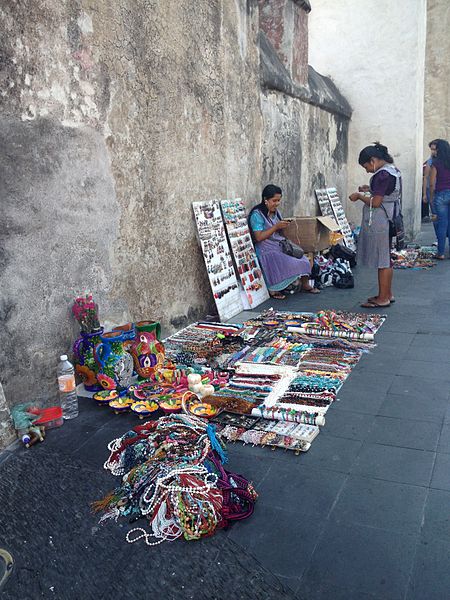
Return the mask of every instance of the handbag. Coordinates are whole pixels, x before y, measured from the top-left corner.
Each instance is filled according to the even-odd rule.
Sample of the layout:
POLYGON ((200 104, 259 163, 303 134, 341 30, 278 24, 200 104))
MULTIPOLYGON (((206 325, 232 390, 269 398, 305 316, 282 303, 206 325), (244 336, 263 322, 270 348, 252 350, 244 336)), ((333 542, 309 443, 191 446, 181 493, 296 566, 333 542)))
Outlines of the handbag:
POLYGON ((348 261, 351 267, 355 267, 357 263, 356 258, 356 252, 353 251, 345 246, 340 244, 337 244, 330 247, 329 255, 334 259, 342 259, 348 261))
POLYGON ((304 256, 304 250, 299 246, 288 239, 285 238, 279 242, 282 252, 287 255, 300 259, 304 256))
POLYGON ((388 219, 389 225, 389 234, 390 238, 396 238, 395 246, 398 251, 402 250, 405 246, 405 237, 403 217, 400 206, 397 207, 398 203, 396 201, 394 204, 394 209, 392 218, 390 220, 387 212, 385 208, 382 203, 381 205, 388 219))

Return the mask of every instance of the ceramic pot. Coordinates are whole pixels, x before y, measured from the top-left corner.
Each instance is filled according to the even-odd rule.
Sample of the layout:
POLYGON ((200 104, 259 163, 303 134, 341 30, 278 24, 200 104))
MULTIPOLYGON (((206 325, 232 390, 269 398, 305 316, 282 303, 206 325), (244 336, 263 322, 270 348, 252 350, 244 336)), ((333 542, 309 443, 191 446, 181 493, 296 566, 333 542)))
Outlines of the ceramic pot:
POLYGON ((124 342, 128 341, 132 341, 135 337, 135 327, 134 323, 126 323, 126 324, 118 326, 113 328, 112 331, 118 331, 123 335, 124 341, 124 342))
POLYGON ((139 377, 146 379, 151 377, 162 367, 164 360, 164 346, 159 340, 161 330, 159 322, 149 321, 141 321, 136 323, 135 327, 136 331, 136 336, 130 347, 130 351, 134 362, 134 367, 139 377))
POLYGON ((98 391, 104 388, 97 382, 98 365, 94 358, 94 347, 99 344, 101 334, 103 334, 103 327, 96 331, 89 333, 80 332, 80 336, 75 342, 73 346, 73 352, 75 356, 75 370, 82 380, 84 386, 87 391, 98 391))
POLYGON ((111 331, 100 336, 100 343, 94 348, 94 355, 99 370, 96 378, 104 390, 116 389, 120 392, 125 390, 131 384, 131 380, 133 371, 133 360, 131 356, 125 349, 124 344, 126 341, 123 334, 118 331, 111 331))

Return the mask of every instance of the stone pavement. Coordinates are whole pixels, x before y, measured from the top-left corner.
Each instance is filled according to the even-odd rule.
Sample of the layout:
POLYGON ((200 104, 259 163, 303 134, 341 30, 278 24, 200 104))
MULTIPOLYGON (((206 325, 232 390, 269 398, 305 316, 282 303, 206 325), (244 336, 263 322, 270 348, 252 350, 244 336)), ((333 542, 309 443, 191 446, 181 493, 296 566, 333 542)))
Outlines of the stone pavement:
MULTIPOLYGON (((115 415, 83 401, 79 418, 49 433, 45 442, 29 450, 12 448, 0 455, 0 546, 10 551, 17 563, 1 597, 10 600, 109 598, 113 595, 132 599, 163 598, 168 600, 232 598, 240 599, 339 600, 448 600, 450 596, 450 356, 450 261, 441 261, 430 271, 395 271, 394 287, 397 303, 384 310, 389 317, 376 336, 378 347, 363 357, 345 383, 336 402, 327 413, 327 423, 307 454, 301 455, 235 444, 229 446, 230 468, 252 479, 260 495, 253 517, 200 542, 177 541, 151 548, 125 543, 126 522, 99 524, 88 505, 114 486, 114 478, 101 468, 108 454, 106 444, 137 422, 133 415, 115 415)), ((359 302, 375 291, 375 272, 356 268, 354 290, 327 289, 319 296, 300 294, 276 303, 276 307, 297 310, 338 309, 359 310, 359 302)), ((425 230, 429 240, 431 226, 425 230)), ((239 316, 243 321, 251 312, 239 316)))

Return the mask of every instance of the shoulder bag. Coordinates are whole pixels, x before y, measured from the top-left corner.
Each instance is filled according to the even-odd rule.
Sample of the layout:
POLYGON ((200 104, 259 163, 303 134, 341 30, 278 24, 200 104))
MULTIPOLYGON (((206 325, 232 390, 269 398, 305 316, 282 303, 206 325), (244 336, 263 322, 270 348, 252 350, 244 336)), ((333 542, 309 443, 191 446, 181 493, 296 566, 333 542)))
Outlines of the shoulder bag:
POLYGON ((395 246, 398 251, 402 250, 405 246, 405 237, 403 217, 399 203, 396 201, 394 204, 394 209, 392 219, 389 219, 386 209, 382 203, 381 205, 388 219, 389 225, 389 234, 390 238, 396 238, 395 246))

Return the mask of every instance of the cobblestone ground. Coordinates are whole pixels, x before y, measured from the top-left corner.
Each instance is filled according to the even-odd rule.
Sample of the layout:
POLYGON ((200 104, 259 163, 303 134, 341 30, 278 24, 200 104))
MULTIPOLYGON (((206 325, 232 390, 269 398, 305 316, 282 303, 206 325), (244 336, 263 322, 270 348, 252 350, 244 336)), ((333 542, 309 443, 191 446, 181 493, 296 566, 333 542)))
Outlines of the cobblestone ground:
MULTIPOLYGON (((441 261, 430 271, 396 270, 394 285, 397 302, 385 311, 389 317, 377 336, 378 347, 363 357, 341 390, 340 397, 327 414, 327 423, 307 454, 298 455, 239 445, 230 446, 230 467, 252 479, 260 494, 253 517, 201 542, 173 542, 152 548, 124 542, 128 524, 110 522, 100 527, 88 505, 113 487, 113 477, 101 468, 108 454, 106 444, 137 422, 133 415, 115 415, 85 402, 77 419, 50 433, 44 443, 30 449, 12 448, 0 455, 0 545, 14 556, 15 568, 1 597, 10 600, 111 598, 217 599, 221 598, 252 599, 341 600, 388 599, 447 600, 450 596, 450 407, 450 261, 441 261)), ((327 289, 319 296, 302 294, 277 303, 276 307, 303 310, 326 308, 359 310, 359 303, 375 291, 375 273, 356 268, 356 287, 352 290, 327 289)), ((253 313, 245 313, 235 320, 243 320, 253 313)), ((431 226, 424 231, 430 240, 431 226)))

